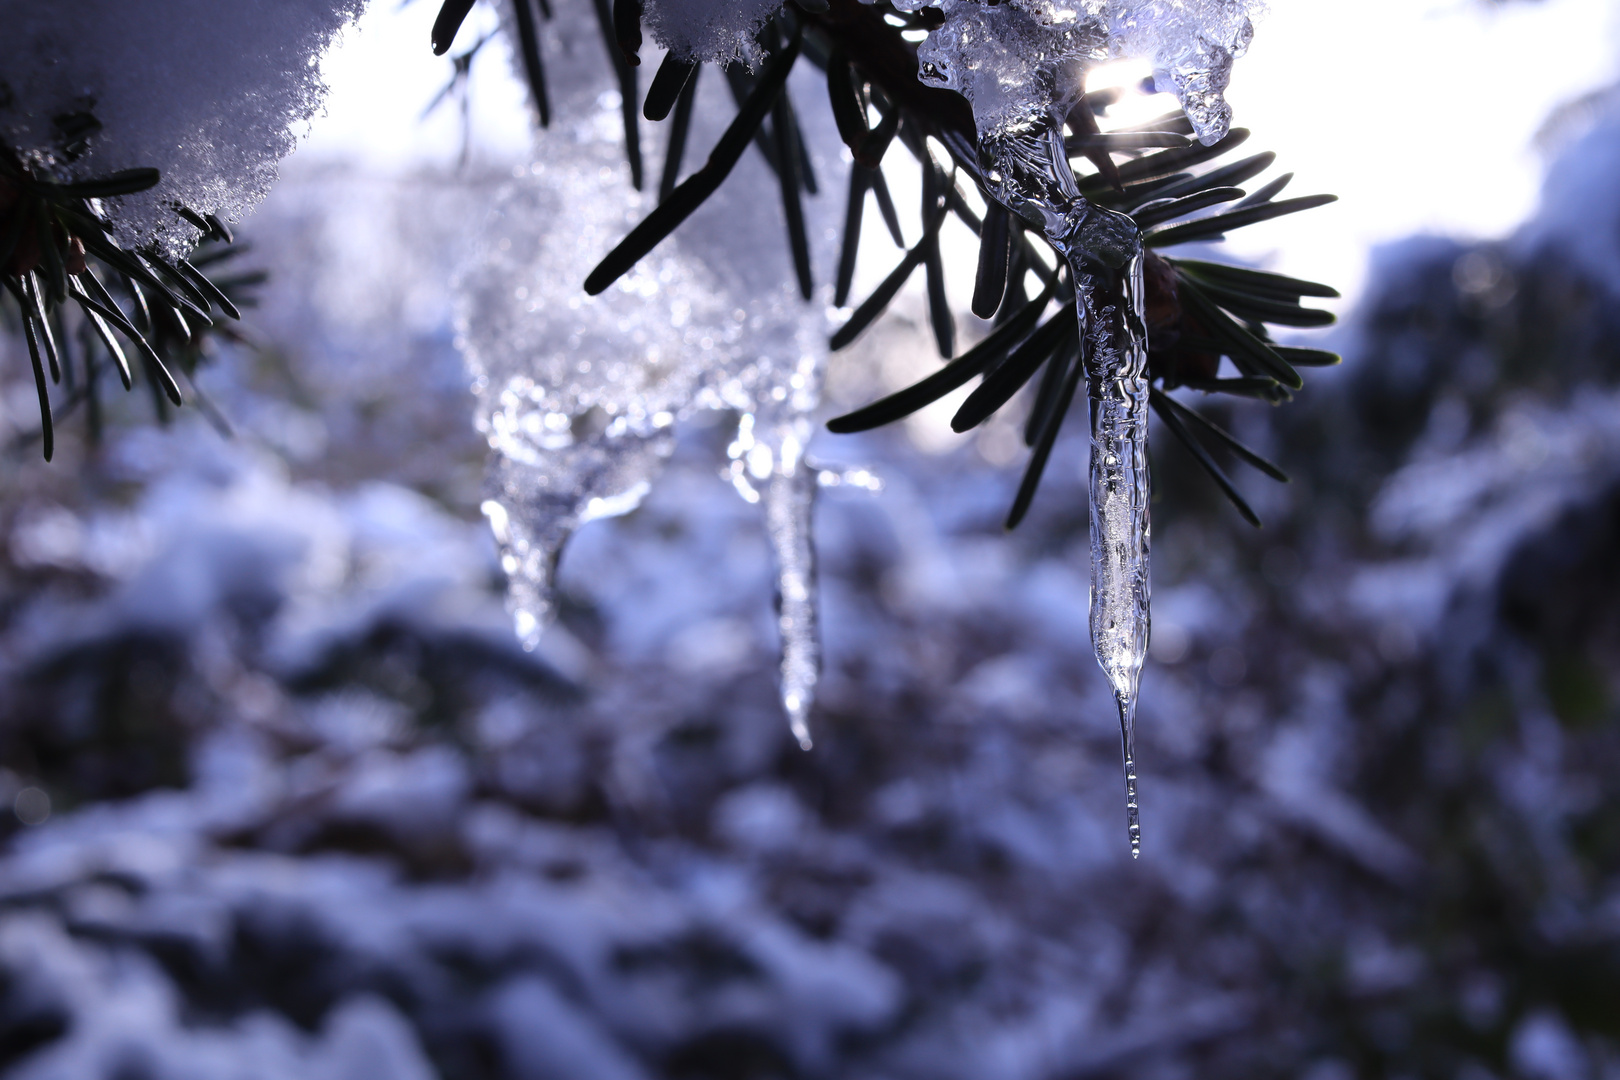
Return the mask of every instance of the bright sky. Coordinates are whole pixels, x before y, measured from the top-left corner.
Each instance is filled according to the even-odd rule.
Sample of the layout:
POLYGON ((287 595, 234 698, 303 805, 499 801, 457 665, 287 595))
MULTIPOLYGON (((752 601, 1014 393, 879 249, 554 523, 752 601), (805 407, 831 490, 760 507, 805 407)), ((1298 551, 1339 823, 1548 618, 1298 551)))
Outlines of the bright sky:
MULTIPOLYGON (((1620 77, 1620 10, 1608 0, 1273 0, 1248 56, 1237 63, 1229 96, 1237 123, 1254 129, 1251 146, 1279 152, 1279 169, 1298 173, 1289 194, 1334 191, 1342 202, 1297 218, 1257 226, 1230 241, 1232 250, 1283 271, 1330 281, 1353 294, 1370 246, 1425 230, 1478 238, 1503 235, 1534 210, 1544 163, 1532 146, 1535 134, 1552 109, 1620 77)), ((349 33, 324 68, 332 90, 327 113, 314 126, 301 158, 354 157, 384 172, 426 161, 452 162, 459 151, 459 122, 452 107, 443 107, 425 123, 418 118, 449 74, 448 61, 431 55, 427 43, 438 0, 377 0, 356 29, 349 33)), ((527 146, 526 109, 499 39, 473 64, 474 142, 482 154, 518 158, 527 146)), ((456 52, 494 21, 481 4, 463 30, 456 52)))
POLYGON ((1230 93, 1237 121, 1255 131, 1254 142, 1279 152, 1279 169, 1296 171, 1292 193, 1334 192, 1341 202, 1282 222, 1254 227, 1240 249, 1255 256, 1275 251, 1274 268, 1355 287, 1368 246, 1425 230, 1476 238, 1502 236, 1535 210, 1544 163, 1531 144, 1552 109, 1620 77, 1617 7, 1609 0, 1515 0, 1273 0, 1271 13, 1259 24, 1250 53, 1236 64, 1230 93))

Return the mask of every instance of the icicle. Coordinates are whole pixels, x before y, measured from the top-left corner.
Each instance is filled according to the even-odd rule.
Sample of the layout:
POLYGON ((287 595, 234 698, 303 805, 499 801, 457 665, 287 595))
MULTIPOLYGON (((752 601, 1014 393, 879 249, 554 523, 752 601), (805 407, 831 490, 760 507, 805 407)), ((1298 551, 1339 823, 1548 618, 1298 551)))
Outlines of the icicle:
POLYGON ((1081 293, 1093 316, 1087 332, 1088 386, 1091 431, 1090 494, 1091 556, 1090 631, 1095 654, 1114 691, 1119 710, 1126 785, 1128 831, 1133 858, 1140 855, 1140 830, 1135 776, 1134 717, 1139 681, 1149 637, 1149 473, 1147 457, 1148 378, 1142 279, 1143 256, 1139 245, 1124 270, 1082 278, 1081 293))
POLYGON ((1082 45, 1098 28, 1082 23, 1061 33, 1030 26, 1027 17, 1009 9, 957 4, 962 25, 940 32, 949 45, 933 49, 923 76, 961 90, 974 104, 979 130, 980 164, 991 195, 1044 234, 1066 261, 1075 283, 1091 418, 1091 556, 1090 630, 1095 654, 1112 687, 1120 716, 1126 785, 1128 832, 1133 858, 1141 852, 1135 770, 1134 717, 1139 679, 1149 632, 1149 509, 1146 449, 1148 390, 1140 231, 1130 217, 1090 204, 1080 193, 1065 152, 1063 124, 1083 82, 1082 45))
POLYGON ((745 413, 739 420, 738 436, 727 450, 731 460, 727 474, 743 499, 762 505, 777 578, 777 619, 780 647, 779 683, 782 705, 792 733, 804 751, 813 747, 808 721, 820 672, 820 644, 812 528, 814 504, 823 473, 805 460, 804 449, 811 431, 809 419, 800 412, 790 410, 786 416, 764 422, 755 413, 745 413))

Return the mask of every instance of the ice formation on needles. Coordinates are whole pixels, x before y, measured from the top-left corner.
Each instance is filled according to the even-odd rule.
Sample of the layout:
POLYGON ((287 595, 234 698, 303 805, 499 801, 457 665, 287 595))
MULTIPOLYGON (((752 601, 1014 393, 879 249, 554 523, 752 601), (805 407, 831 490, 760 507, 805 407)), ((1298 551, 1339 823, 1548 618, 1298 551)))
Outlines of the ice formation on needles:
POLYGON ((134 248, 155 242, 171 256, 188 253, 200 233, 170 209, 177 201, 196 211, 234 221, 264 196, 275 177, 276 163, 293 149, 299 128, 319 110, 325 91, 317 61, 341 28, 359 15, 365 0, 138 0, 74 0, 70 3, 0 0, 0 36, 4 39, 5 65, 0 74, 0 144, 20 153, 27 164, 60 180, 89 178, 132 167, 157 167, 163 179, 155 189, 108 201, 119 242, 134 248))
MULTIPOLYGON (((633 189, 624 156, 618 96, 594 14, 583 0, 557 0, 548 24, 555 121, 537 135, 535 162, 508 186, 486 228, 482 253, 460 277, 459 339, 478 401, 476 422, 491 446, 485 507, 509 578, 508 600, 520 638, 532 648, 555 613, 555 573, 562 550, 573 531, 587 521, 633 510, 664 466, 678 420, 699 410, 734 409, 741 417, 724 474, 746 500, 760 504, 778 570, 782 705, 797 740, 809 746, 808 717, 819 673, 811 518, 818 482, 832 478, 805 458, 827 350, 826 296, 807 304, 799 297, 783 245, 760 241, 781 234, 775 203, 755 194, 770 178, 762 163, 745 158, 728 183, 669 238, 600 296, 586 296, 580 285, 596 262, 653 205, 653 196, 633 189)), ((691 138, 695 145, 714 142, 735 111, 723 81, 700 80, 691 138)), ((824 269, 833 263, 834 199, 811 199, 804 203, 814 259, 824 269)), ((829 123, 802 118, 809 147, 834 145, 829 123)))

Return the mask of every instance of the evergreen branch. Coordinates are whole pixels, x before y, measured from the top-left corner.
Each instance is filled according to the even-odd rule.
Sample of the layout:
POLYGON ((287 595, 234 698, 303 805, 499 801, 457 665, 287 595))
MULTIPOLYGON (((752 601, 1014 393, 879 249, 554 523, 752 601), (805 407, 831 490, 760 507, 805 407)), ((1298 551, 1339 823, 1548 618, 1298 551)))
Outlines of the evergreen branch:
POLYGON ((1235 205, 1234 209, 1245 209, 1249 207, 1270 202, 1292 181, 1294 173, 1286 173, 1271 181, 1235 205))
POLYGON ((1153 388, 1151 392, 1156 400, 1162 400, 1164 406, 1175 412, 1183 419, 1190 420, 1213 436, 1248 464, 1280 483, 1290 483, 1289 477, 1278 467, 1248 447, 1235 437, 1198 411, 1190 408, 1158 388, 1153 388))
POLYGON ((475 0, 445 0, 437 15, 431 31, 431 44, 434 55, 442 55, 449 50, 461 26, 474 4, 475 0))
POLYGON ((1294 366, 1304 366, 1319 367, 1336 366, 1342 362, 1342 357, 1335 353, 1324 350, 1291 346, 1273 345, 1273 350, 1294 366))
POLYGON ((789 95, 784 88, 776 97, 772 110, 772 124, 775 136, 775 148, 779 164, 778 177, 790 249, 801 296, 807 302, 813 294, 812 270, 801 195, 803 184, 800 166, 801 156, 798 148, 789 95))
POLYGON ((1327 285, 1249 268, 1191 259, 1177 258, 1167 260, 1184 273, 1191 274, 1213 285, 1223 284, 1246 292, 1296 300, 1301 297, 1336 298, 1340 295, 1337 290, 1327 285))
POLYGON ((981 319, 993 318, 1006 295, 1012 243, 1009 212, 998 203, 990 203, 980 233, 980 248, 971 311, 981 319))
POLYGON ((643 115, 648 121, 657 122, 666 118, 679 97, 701 65, 682 61, 672 53, 667 53, 650 84, 643 106, 643 115))
POLYGON ((1022 388, 1048 358, 1070 338, 1079 338, 1077 307, 1072 304, 1064 304, 1062 308, 988 376, 963 403, 951 421, 952 430, 961 433, 977 426, 1005 404, 1022 388))
POLYGON ((1180 197, 1169 196, 1139 206, 1132 215, 1139 228, 1146 228, 1182 217, 1221 203, 1241 198, 1244 194, 1242 188, 1219 186, 1180 197))
POLYGON ((869 189, 868 170, 856 163, 850 167, 846 213, 834 294, 834 306, 843 307, 847 302, 856 266, 866 195, 869 189))
POLYGON ((540 46, 538 27, 532 0, 512 0, 514 14, 519 40, 519 49, 526 81, 542 128, 549 127, 551 118, 549 96, 547 89, 543 58, 540 46))
POLYGON ((1150 404, 1163 422, 1165 427, 1191 452, 1194 458, 1243 517, 1255 528, 1262 527, 1261 520, 1237 490, 1234 484, 1192 432, 1187 429, 1172 407, 1166 404, 1172 399, 1161 392, 1153 391, 1150 395, 1150 404))
POLYGON ((1032 445, 1032 453, 1004 525, 1009 530, 1015 528, 1023 519, 1031 505, 1059 431, 1085 372, 1085 365, 1082 359, 1078 335, 1050 361, 1049 371, 1062 373, 1061 381, 1054 376, 1054 391, 1050 405, 1038 414, 1042 419, 1032 445))
POLYGON ((886 308, 924 257, 924 242, 920 240, 918 245, 906 251, 900 262, 866 300, 859 305, 848 320, 830 337, 829 346, 831 351, 839 351, 855 340, 886 308))
POLYGON ((934 373, 915 384, 851 413, 828 422, 827 427, 832 433, 845 434, 869 430, 905 417, 964 385, 1005 358, 1010 351, 1028 336, 1052 298, 1055 284, 1027 303, 981 342, 934 373))
POLYGON ((41 435, 44 461, 50 462, 54 453, 54 430, 48 390, 30 302, 25 296, 17 280, 11 276, 0 278, 16 300, 22 313, 23 328, 32 368, 41 416, 41 435))
MULTIPOLYGON (((949 359, 954 354, 955 334, 954 318, 945 289, 945 279, 937 228, 929 231, 922 241, 926 291, 931 324, 937 348, 942 358, 949 359)), ((925 155, 923 166, 922 200, 924 218, 937 217, 942 223, 947 204, 942 190, 949 183, 940 173, 938 165, 925 155)))
MULTIPOLYGON (((606 49, 619 84, 621 116, 624 131, 626 155, 630 166, 632 187, 640 192, 643 182, 643 163, 639 133, 639 118, 637 106, 639 96, 636 70, 629 61, 621 44, 611 0, 594 0, 594 6, 606 49)), ((637 37, 639 37, 639 8, 637 37)))
POLYGON ((1161 247, 1176 244, 1221 238, 1226 231, 1293 213, 1311 209, 1337 201, 1337 195, 1324 194, 1297 198, 1255 206, 1218 215, 1181 225, 1172 226, 1147 235, 1144 239, 1145 244, 1152 247, 1161 247))
POLYGON ((695 67, 676 100, 659 191, 660 202, 668 201, 676 188, 694 111, 699 69, 695 67))
POLYGON ((1221 344, 1236 365, 1248 375, 1263 374, 1290 389, 1297 390, 1303 387, 1303 380, 1272 347, 1249 330, 1226 315, 1196 282, 1184 276, 1178 280, 1178 293, 1201 323, 1221 344))

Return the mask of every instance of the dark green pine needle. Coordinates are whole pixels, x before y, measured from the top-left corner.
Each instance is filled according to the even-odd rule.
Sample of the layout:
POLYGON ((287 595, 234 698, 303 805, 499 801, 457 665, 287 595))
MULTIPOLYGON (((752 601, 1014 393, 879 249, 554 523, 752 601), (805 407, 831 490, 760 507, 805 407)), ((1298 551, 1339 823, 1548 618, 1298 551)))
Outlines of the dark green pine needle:
POLYGON ((781 52, 772 57, 763 74, 736 117, 717 143, 706 164, 685 181, 602 260, 586 279, 585 290, 590 295, 598 295, 633 266, 676 228, 721 185, 751 141, 784 85, 800 50, 800 36, 795 32, 781 52))
POLYGON ((435 20, 431 34, 432 51, 436 55, 443 55, 451 46, 458 31, 474 4, 474 0, 445 0, 435 20))
POLYGON ((1191 452, 1194 458, 1243 517, 1254 527, 1261 528, 1261 520, 1237 490, 1234 484, 1192 432, 1185 425, 1172 408, 1165 403, 1171 399, 1155 390, 1150 397, 1150 402, 1166 428, 1191 452))

